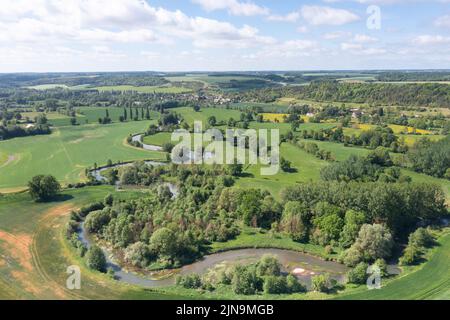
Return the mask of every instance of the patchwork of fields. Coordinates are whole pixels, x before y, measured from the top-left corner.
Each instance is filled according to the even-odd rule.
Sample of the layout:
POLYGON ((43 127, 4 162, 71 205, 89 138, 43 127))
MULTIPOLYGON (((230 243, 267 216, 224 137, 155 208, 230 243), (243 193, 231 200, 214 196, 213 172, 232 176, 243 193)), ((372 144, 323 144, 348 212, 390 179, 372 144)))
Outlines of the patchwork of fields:
MULTIPOLYGON (((109 193, 120 199, 129 199, 141 197, 143 191, 116 192, 113 187, 101 186, 74 190, 65 190, 59 200, 47 203, 32 202, 27 193, 0 195, 0 298, 15 299, 86 299, 130 299, 209 298, 208 293, 202 296, 192 292, 172 287, 150 291, 111 280, 108 276, 90 270, 82 259, 78 258, 65 239, 63 229, 71 210, 102 199, 109 193), (75 293, 65 289, 66 272, 65 265, 80 264, 84 276, 82 290, 75 293)), ((0 192, 9 192, 24 189, 31 177, 37 174, 51 174, 64 184, 76 182, 85 179, 84 172, 87 167, 106 164, 109 159, 114 162, 149 159, 166 160, 166 154, 130 147, 125 140, 130 134, 144 132, 150 124, 156 124, 161 114, 152 111, 150 121, 133 121, 118 123, 119 117, 123 115, 123 108, 108 108, 109 115, 114 123, 107 125, 97 125, 98 118, 105 117, 106 108, 78 107, 77 114, 78 126, 64 125, 71 118, 55 113, 48 113, 49 121, 56 126, 51 135, 36 136, 0 141, 0 192)), ((391 281, 380 291, 350 290, 341 296, 309 293, 298 298, 319 299, 329 298, 356 299, 417 299, 450 298, 450 275, 447 267, 450 262, 450 238, 448 234, 439 239, 440 245, 428 256, 429 262, 405 276, 391 281)), ((290 143, 283 143, 280 147, 281 156, 292 163, 293 172, 280 172, 273 176, 261 176, 260 165, 244 167, 244 175, 236 180, 236 186, 244 188, 259 188, 269 191, 277 200, 282 189, 297 183, 320 180, 320 170, 330 164, 290 143)), ((202 121, 205 128, 209 118, 213 116, 219 121, 227 122, 230 118, 240 120, 241 110, 204 108, 197 112, 187 107, 170 110, 177 113, 191 126, 195 120, 202 121)), ((215 246, 215 250, 235 248, 253 243, 272 243, 276 246, 296 246, 289 238, 271 240, 266 234, 249 235, 245 232, 235 240, 215 246)), ((364 148, 346 147, 342 144, 322 141, 314 141, 320 149, 332 152, 337 161, 343 161, 351 155, 365 156, 371 151, 364 148)), ((250 122, 250 129, 279 129, 281 134, 291 131, 291 124, 278 121, 281 115, 266 114, 267 123, 250 122)), ((450 181, 436 178, 402 169, 402 173, 411 177, 414 182, 431 182, 440 185, 450 200, 450 181)), ((166 132, 145 137, 144 143, 158 145, 170 142, 171 134, 166 132)), ((337 123, 305 123, 300 125, 300 130, 314 130, 335 128, 337 123)), ((425 136, 435 139, 443 138, 423 132, 423 136, 401 135, 406 138, 416 139, 425 136)), ((361 126, 347 131, 356 133, 372 128, 361 126)), ((407 129, 397 126, 392 128, 398 135, 407 129)))

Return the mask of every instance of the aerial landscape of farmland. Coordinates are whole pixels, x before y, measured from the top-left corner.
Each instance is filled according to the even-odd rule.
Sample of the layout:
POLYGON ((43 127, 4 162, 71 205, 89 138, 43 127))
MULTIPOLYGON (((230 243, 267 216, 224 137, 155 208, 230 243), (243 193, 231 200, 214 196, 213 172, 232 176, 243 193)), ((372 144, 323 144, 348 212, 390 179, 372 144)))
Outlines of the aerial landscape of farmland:
MULTIPOLYGON (((296 32, 304 37, 326 23, 319 16, 339 15, 332 27, 341 26, 341 18, 356 23, 366 10, 363 3, 331 6, 302 4, 296 15, 275 15, 276 5, 236 1, 224 7, 198 0, 187 3, 209 18, 190 17, 179 11, 152 6, 152 1, 111 1, 114 10, 89 15, 95 4, 105 6, 102 0, 81 3, 78 37, 72 31, 57 40, 54 31, 47 41, 72 42, 73 49, 57 47, 58 55, 42 56, 42 64, 35 64, 31 54, 18 61, 10 54, 10 65, 0 63, 0 270, 0 300, 233 300, 237 301, 318 300, 450 300, 450 71, 443 65, 420 60, 409 69, 403 65, 373 65, 361 57, 373 52, 363 46, 379 42, 371 30, 365 35, 348 30, 327 34, 320 43, 347 36, 361 63, 336 65, 297 64, 305 55, 289 51, 291 46, 320 56, 323 52, 307 40, 276 40, 262 35, 247 25, 241 28, 214 19, 231 16, 240 18, 260 16, 269 24, 305 22, 296 32), (187 37, 196 49, 181 52, 178 59, 168 59, 169 51, 183 49, 164 37, 178 20, 187 37), (137 41, 131 31, 165 48, 162 52, 142 51, 149 65, 140 66, 133 47, 125 50, 124 43, 137 41), (213 59, 216 69, 203 54, 213 45, 233 47, 222 61, 222 53, 213 59), (77 59, 86 55, 78 49, 91 40, 95 65, 77 59), (257 42, 262 48, 249 59, 248 45, 257 42), (138 12, 135 23, 124 24, 126 13, 138 12), (277 55, 292 65, 273 64, 273 55, 277 55), (240 59, 257 60, 262 64, 240 65, 240 59), (105 39, 116 43, 115 51, 104 44, 105 39), (267 52, 267 46, 279 46, 281 51, 267 52), (237 60, 235 49, 247 53, 237 60), (235 14, 244 4, 246 15, 235 14), (226 62, 235 59, 236 70, 226 62), (315 18, 307 18, 311 9, 315 18)), ((42 1, 40 10, 17 8, 18 19, 53 21, 48 15, 63 19, 67 13, 51 1, 42 1)), ((447 38, 418 36, 417 41, 449 46, 447 38)), ((375 55, 394 57, 378 48, 375 55)), ((347 42, 334 50, 345 51, 347 42)), ((17 38, 18 46, 27 38, 17 38)))

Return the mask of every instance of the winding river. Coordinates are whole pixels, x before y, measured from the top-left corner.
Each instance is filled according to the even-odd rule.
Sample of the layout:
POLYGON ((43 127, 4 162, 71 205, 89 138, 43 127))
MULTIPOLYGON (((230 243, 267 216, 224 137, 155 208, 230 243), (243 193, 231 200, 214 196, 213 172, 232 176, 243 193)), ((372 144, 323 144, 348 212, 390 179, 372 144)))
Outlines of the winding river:
POLYGON ((142 144, 142 148, 146 150, 155 151, 163 151, 163 148, 160 146, 144 144, 143 141, 142 136, 143 138, 143 134, 132 135, 132 141, 134 142, 138 142, 142 144))
MULTIPOLYGON (((296 276, 309 287, 311 279, 314 274, 328 273, 335 279, 341 282, 344 281, 345 273, 349 270, 344 265, 330 261, 325 261, 313 256, 290 250, 272 249, 261 249, 250 248, 222 252, 205 256, 203 259, 192 264, 184 266, 166 277, 162 279, 152 279, 146 276, 127 271, 113 261, 111 252, 103 248, 107 261, 108 267, 114 271, 116 280, 126 283, 150 288, 155 287, 163 287, 175 284, 175 274, 185 274, 196 273, 201 274, 218 265, 230 263, 250 263, 255 262, 261 258, 264 254, 272 254, 276 256, 283 266, 283 272, 289 273, 296 269, 303 271, 296 276)), ((129 166, 133 163, 125 163, 108 167, 104 167, 90 171, 97 181, 103 182, 107 179, 101 175, 103 172, 109 169, 129 166)), ((78 232, 78 239, 89 248, 91 244, 91 240, 84 227, 84 221, 78 232)), ((169 188, 175 198, 178 194, 178 189, 176 185, 169 183, 165 183, 169 188)), ((154 166, 166 165, 167 163, 151 161, 145 161, 146 164, 154 166)))
MULTIPOLYGON (((322 260, 316 257, 295 251, 278 249, 260 249, 250 248, 246 249, 232 250, 213 254, 205 256, 201 260, 176 270, 164 278, 160 279, 153 279, 150 277, 132 272, 128 272, 112 260, 112 254, 107 250, 103 249, 107 260, 107 266, 114 271, 116 280, 125 283, 150 288, 170 286, 175 284, 175 279, 178 274, 184 275, 193 273, 204 274, 210 269, 220 265, 224 265, 232 263, 237 263, 244 264, 256 262, 265 254, 271 254, 276 256, 282 265, 284 273, 289 273, 296 269, 303 271, 297 275, 300 281, 309 287, 311 284, 311 277, 318 274, 329 273, 331 277, 342 283, 345 281, 345 275, 348 270, 347 267, 336 262, 322 260)), ((83 222, 78 233, 79 240, 90 248, 91 242, 89 236, 85 230, 83 222)))
MULTIPOLYGON (((247 249, 232 250, 213 254, 205 256, 200 261, 184 266, 168 275, 159 279, 153 279, 147 276, 126 271, 111 259, 112 255, 108 250, 103 249, 107 260, 107 264, 114 272, 116 280, 130 284, 149 288, 162 287, 174 285, 175 281, 175 275, 179 274, 183 275, 193 273, 204 274, 210 269, 220 265, 234 263, 239 263, 243 264, 255 262, 260 259, 263 255, 268 254, 276 255, 283 267, 282 271, 285 273, 295 272, 298 279, 308 287, 311 287, 311 278, 315 275, 325 273, 329 273, 331 277, 341 283, 345 282, 345 274, 349 269, 345 266, 339 263, 331 261, 325 261, 313 256, 295 251, 278 249, 262 249, 251 248, 247 249)), ((102 176, 102 172, 112 168, 118 168, 132 165, 132 163, 125 163, 108 167, 104 167, 90 171, 97 181, 103 182, 107 179, 102 176)), ((78 239, 89 248, 91 244, 91 240, 84 227, 84 221, 78 232, 78 239)), ((176 185, 169 183, 165 183, 169 188, 174 198, 178 195, 178 189, 176 185)), ((146 165, 159 166, 166 165, 167 163, 151 161, 145 161, 146 165)), ((400 271, 393 266, 389 266, 389 273, 395 274, 400 271)), ((152 146, 148 146, 154 149, 146 149, 149 150, 156 150, 152 146)), ((140 140, 142 135, 138 135, 140 140)))

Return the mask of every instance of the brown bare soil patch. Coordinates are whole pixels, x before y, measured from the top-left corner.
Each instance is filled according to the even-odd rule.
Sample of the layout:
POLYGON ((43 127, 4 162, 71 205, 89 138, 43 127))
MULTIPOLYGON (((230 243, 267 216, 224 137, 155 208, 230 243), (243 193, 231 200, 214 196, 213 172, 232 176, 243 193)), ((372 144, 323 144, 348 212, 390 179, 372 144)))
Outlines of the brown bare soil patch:
POLYGON ((75 207, 71 204, 63 204, 65 205, 58 206, 48 211, 42 218, 42 220, 50 220, 54 218, 56 218, 60 216, 69 214, 75 207))
POLYGON ((27 272, 18 271, 14 269, 11 273, 12 277, 21 284, 24 290, 32 294, 37 297, 42 293, 42 289, 41 287, 36 285, 32 278, 31 274, 27 272))
POLYGON ((0 245, 5 249, 6 253, 10 255, 13 260, 17 261, 25 270, 32 271, 32 257, 31 253, 30 248, 32 241, 32 236, 27 234, 22 234, 14 235, 0 230, 0 240, 4 243, 0 245))

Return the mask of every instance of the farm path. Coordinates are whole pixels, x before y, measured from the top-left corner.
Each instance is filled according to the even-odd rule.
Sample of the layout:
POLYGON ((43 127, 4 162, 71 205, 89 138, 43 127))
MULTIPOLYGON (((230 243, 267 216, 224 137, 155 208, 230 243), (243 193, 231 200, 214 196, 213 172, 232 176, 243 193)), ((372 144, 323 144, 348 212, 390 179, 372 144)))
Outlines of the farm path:
POLYGON ((1 165, 0 164, 0 168, 6 167, 7 166, 11 163, 16 160, 16 156, 14 155, 9 155, 7 160, 6 161, 6 162, 1 165))
POLYGON ((42 216, 37 223, 37 229, 32 233, 11 233, 0 229, 0 248, 2 253, 0 255, 0 267, 6 268, 10 277, 5 277, 1 280, 10 285, 14 285, 22 298, 27 299, 74 299, 81 298, 57 282, 49 275, 47 270, 43 266, 42 257, 37 245, 37 238, 43 230, 58 227, 59 218, 70 213, 73 208, 73 204, 63 204, 51 209, 42 216))

